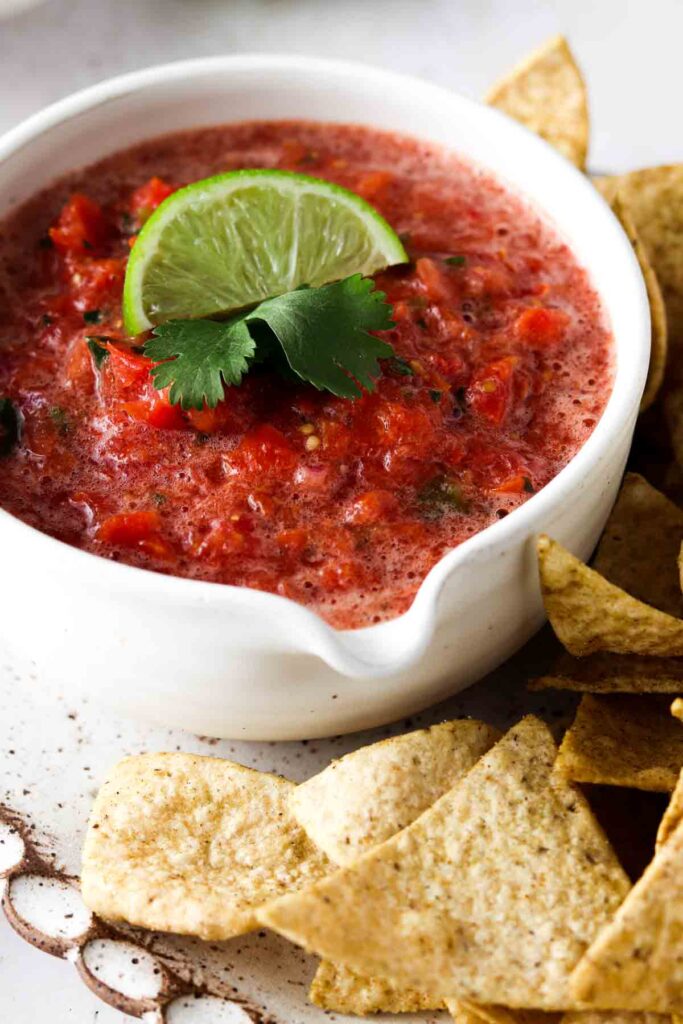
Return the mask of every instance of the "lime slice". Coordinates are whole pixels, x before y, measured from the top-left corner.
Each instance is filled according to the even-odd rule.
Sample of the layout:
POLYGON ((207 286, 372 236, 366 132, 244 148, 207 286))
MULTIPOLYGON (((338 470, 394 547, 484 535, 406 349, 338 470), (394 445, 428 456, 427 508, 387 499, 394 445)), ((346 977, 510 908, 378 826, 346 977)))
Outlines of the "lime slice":
POLYGON ((208 316, 237 309, 306 285, 317 286, 357 273, 369 275, 389 265, 408 261, 401 240, 375 209, 357 195, 337 185, 305 175, 277 170, 244 170, 217 175, 181 189, 165 200, 144 225, 130 253, 122 298, 125 330, 135 335, 169 319, 208 316))

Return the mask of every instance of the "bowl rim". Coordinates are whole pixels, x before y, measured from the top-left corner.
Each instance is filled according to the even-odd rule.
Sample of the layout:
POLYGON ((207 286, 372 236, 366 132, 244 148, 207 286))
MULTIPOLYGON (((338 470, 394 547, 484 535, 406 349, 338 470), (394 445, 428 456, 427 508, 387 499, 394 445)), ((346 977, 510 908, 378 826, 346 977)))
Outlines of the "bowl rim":
MULTIPOLYGON (((610 208, 588 178, 546 142, 499 111, 424 79, 357 62, 304 56, 253 53, 199 58, 156 65, 106 79, 65 97, 35 113, 0 137, 0 163, 22 150, 47 131, 111 101, 162 83, 228 71, 287 71, 362 76, 387 88, 409 88, 429 99, 463 105, 488 122, 493 132, 503 125, 508 135, 513 131, 548 162, 575 176, 575 185, 594 203, 596 216, 611 218, 613 234, 620 236, 631 280, 623 282, 634 292, 639 312, 631 334, 643 342, 628 376, 617 358, 611 393, 599 421, 580 449, 550 482, 510 514, 447 552, 424 577, 408 610, 385 622, 343 631, 328 624, 318 613, 290 598, 245 587, 173 576, 107 559, 72 546, 28 524, 0 507, 0 529, 13 533, 18 542, 32 542, 38 555, 45 554, 61 572, 77 571, 81 577, 109 581, 116 590, 141 593, 166 602, 208 605, 239 603, 248 610, 269 619, 289 618, 290 631, 294 615, 309 638, 311 649, 344 675, 382 677, 415 664, 429 645, 435 628, 438 596, 445 581, 459 565, 494 546, 503 552, 515 535, 536 533, 545 514, 571 497, 576 486, 635 415, 645 385, 650 353, 650 325, 649 304, 640 268, 629 241, 610 208), (409 634, 411 639, 391 664, 375 656, 374 643, 381 638, 399 640, 409 634)), ((539 205, 536 209, 552 218, 553 211, 539 205)))

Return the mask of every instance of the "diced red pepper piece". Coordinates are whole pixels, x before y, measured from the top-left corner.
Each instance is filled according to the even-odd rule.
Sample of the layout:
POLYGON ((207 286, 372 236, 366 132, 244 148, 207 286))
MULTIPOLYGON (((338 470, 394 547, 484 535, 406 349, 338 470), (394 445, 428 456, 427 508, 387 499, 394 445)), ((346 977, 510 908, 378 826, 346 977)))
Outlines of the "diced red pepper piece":
POLYGON ((524 310, 516 320, 514 329, 517 337, 535 348, 543 348, 555 345, 562 340, 564 333, 569 322, 569 317, 565 312, 559 309, 543 307, 535 307, 524 310))
POLYGON ((49 229, 49 234, 53 243, 60 251, 71 254, 92 252, 106 243, 110 234, 110 229, 101 207, 87 196, 77 193, 72 196, 62 209, 56 226, 49 229))
POLYGON ((172 558, 175 552, 161 534, 162 523, 158 511, 140 511, 130 513, 119 513, 111 516, 104 520, 97 530, 96 537, 102 543, 140 550, 147 554, 161 558, 172 558))

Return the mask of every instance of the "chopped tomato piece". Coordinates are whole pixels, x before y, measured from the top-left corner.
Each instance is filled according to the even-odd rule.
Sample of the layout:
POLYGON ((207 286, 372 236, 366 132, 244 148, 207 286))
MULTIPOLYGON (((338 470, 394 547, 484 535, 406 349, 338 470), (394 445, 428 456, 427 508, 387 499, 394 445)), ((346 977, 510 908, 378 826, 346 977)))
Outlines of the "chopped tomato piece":
POLYGON ((175 552, 161 534, 161 519, 157 511, 139 511, 130 513, 119 513, 106 518, 96 531, 96 539, 103 543, 140 550, 147 554, 161 558, 172 558, 175 552))
POLYGON ((83 194, 74 194, 62 209, 56 226, 49 229, 49 234, 53 243, 60 251, 72 254, 90 252, 104 245, 110 234, 110 229, 100 205, 83 194))
POLYGON ((286 551, 295 554, 301 554, 309 544, 309 531, 304 528, 295 528, 280 532, 276 538, 278 545, 286 551))
POLYGON ((395 175, 388 171, 384 170, 377 170, 364 175, 360 178, 356 185, 355 190, 358 194, 367 200, 377 200, 382 198, 392 183, 395 179, 395 175))
POLYGON ((115 258, 93 260, 78 260, 71 268, 71 284, 74 296, 74 307, 80 311, 96 308, 110 301, 119 301, 125 273, 125 259, 115 258))
POLYGON ((242 556, 254 554, 257 548, 257 543, 252 535, 253 527, 245 521, 244 517, 238 516, 234 519, 217 519, 212 522, 209 532, 193 546, 193 554, 212 560, 219 560, 223 557, 238 554, 242 556))
POLYGON ((525 309, 515 321, 515 335, 533 347, 543 348, 555 345, 562 340, 569 321, 568 315, 560 309, 542 307, 525 309))
POLYGON ((293 471, 298 461, 297 453, 290 446, 282 433, 267 423, 247 433, 230 457, 230 462, 234 472, 256 477, 262 474, 287 474, 293 471))
POLYGON ((398 506, 397 498, 391 492, 384 490, 375 490, 366 492, 358 497, 347 510, 345 516, 346 521, 358 525, 365 525, 379 522, 391 516, 398 506))
POLYGON ((474 376, 467 391, 467 404, 478 414, 496 425, 500 425, 507 417, 513 393, 513 373, 519 361, 518 357, 508 356, 494 362, 485 367, 474 376))
POLYGON ((533 487, 528 476, 521 474, 517 474, 509 477, 493 489, 499 493, 533 493, 533 487))
POLYGON ((188 425, 180 406, 171 404, 164 392, 156 391, 151 385, 145 398, 123 403, 121 408, 134 419, 148 424, 156 429, 167 430, 178 430, 187 429, 188 425))
POLYGON ((415 266, 418 277, 428 298, 435 302, 445 302, 453 297, 453 288, 445 269, 433 259, 422 257, 417 260, 415 266))
POLYGON ((149 379, 150 371, 154 364, 148 357, 108 342, 104 347, 108 350, 110 356, 108 363, 116 383, 124 387, 129 387, 146 383, 149 379))
POLYGON ((134 191, 131 200, 130 207, 131 211, 142 224, 164 200, 176 190, 159 177, 155 176, 134 191))

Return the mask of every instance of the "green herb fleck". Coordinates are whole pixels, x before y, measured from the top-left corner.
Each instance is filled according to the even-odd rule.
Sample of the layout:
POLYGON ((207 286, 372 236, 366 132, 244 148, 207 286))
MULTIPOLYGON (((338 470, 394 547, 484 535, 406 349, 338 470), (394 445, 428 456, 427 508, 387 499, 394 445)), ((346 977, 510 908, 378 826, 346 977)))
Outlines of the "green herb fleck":
POLYGON ((198 432, 195 436, 195 445, 202 446, 208 443, 210 436, 209 434, 202 432, 198 432))
POLYGON ((379 360, 393 355, 392 346, 368 333, 392 328, 391 310, 383 293, 375 289, 373 281, 356 274, 341 281, 317 288, 302 288, 262 302, 253 309, 224 321, 203 319, 170 321, 154 329, 154 337, 144 344, 145 354, 159 364, 151 370, 155 386, 160 390, 170 386, 169 399, 185 408, 214 407, 225 395, 225 386, 238 385, 253 363, 263 360, 256 348, 281 351, 290 369, 301 380, 341 397, 356 398, 361 396, 360 384, 371 392, 380 373, 379 360))
POLYGON ((429 395, 433 403, 436 404, 440 403, 442 396, 442 392, 438 390, 430 390, 429 395))
POLYGON ((52 317, 46 314, 44 314, 41 318, 42 325, 47 327, 50 326, 53 322, 52 317))
POLYGON ((92 324, 98 324, 102 318, 102 314, 100 309, 93 309, 87 310, 83 313, 83 319, 85 323, 92 324))
POLYGON ((533 494, 535 493, 535 489, 530 479, 526 475, 523 478, 523 488, 524 492, 533 494))
POLYGON ((457 255, 453 256, 447 257, 442 261, 447 265, 460 267, 466 265, 466 257, 462 255, 457 255))
POLYGON ((125 235, 132 235, 136 233, 137 229, 137 221, 129 212, 125 211, 121 213, 119 225, 120 224, 120 232, 125 235))
POLYGON ((466 511, 467 504, 463 497, 461 488, 457 482, 448 476, 438 476, 426 484, 418 493, 418 498, 423 516, 428 519, 435 519, 439 518, 449 511, 466 511))
POLYGON ((60 406, 54 406, 50 408, 49 413, 50 417, 61 436, 67 435, 70 427, 67 415, 64 409, 60 406))
POLYGON ((6 397, 0 397, 0 457, 8 456, 20 441, 23 428, 23 418, 20 412, 11 400, 6 397))
POLYGON ((410 364, 406 359, 396 356, 392 356, 387 361, 390 369, 394 373, 401 376, 414 376, 414 372, 410 364))
POLYGON ((95 368, 100 369, 103 363, 109 356, 109 351, 103 346, 112 340, 107 336, 92 335, 86 337, 87 346, 91 354, 95 368))
POLYGON ((426 330, 428 326, 427 323, 424 318, 421 317, 416 320, 417 325, 423 330, 426 330))
POLYGON ((165 504, 167 500, 167 496, 160 492, 154 492, 152 495, 152 500, 156 506, 161 506, 165 504))

